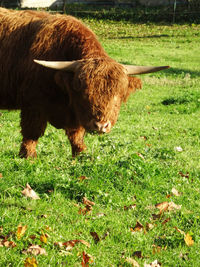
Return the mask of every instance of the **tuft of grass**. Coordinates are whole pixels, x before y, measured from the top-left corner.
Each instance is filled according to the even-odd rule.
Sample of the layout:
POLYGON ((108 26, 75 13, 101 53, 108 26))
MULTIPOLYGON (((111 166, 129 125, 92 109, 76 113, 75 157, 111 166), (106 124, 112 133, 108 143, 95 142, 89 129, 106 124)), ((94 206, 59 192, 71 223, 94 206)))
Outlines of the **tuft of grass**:
POLYGON ((141 77, 144 85, 142 90, 131 96, 127 104, 122 106, 118 122, 109 135, 86 135, 85 140, 88 147, 87 151, 75 159, 71 159, 71 151, 69 143, 63 132, 49 125, 45 134, 40 140, 37 151, 39 158, 26 160, 17 157, 21 138, 19 124, 19 112, 1 111, 0 124, 0 171, 2 178, 0 178, 0 244, 4 238, 17 244, 14 248, 0 246, 0 266, 23 266, 26 258, 32 256, 21 253, 32 244, 37 244, 46 249, 47 255, 34 256, 39 266, 81 266, 83 251, 90 256, 90 265, 105 266, 129 266, 125 259, 133 258, 142 266, 157 259, 163 266, 197 266, 199 261, 197 252, 200 248, 199 217, 200 202, 199 197, 200 189, 200 133, 199 84, 200 80, 199 25, 165 26, 149 24, 134 25, 130 23, 106 21, 86 20, 84 22, 96 32, 109 55, 122 63, 144 65, 169 65, 173 67, 169 70, 141 77), (66 242, 70 240, 83 240, 89 242, 90 248, 79 242, 70 252, 53 244, 56 242, 66 242), (21 192, 28 182, 40 197, 40 200, 32 200, 24 197, 21 192), (160 214, 155 205, 166 201, 181 206, 178 210, 166 211, 160 214), (83 201, 84 196, 95 203, 90 212, 86 211, 85 215, 79 212, 85 208, 83 201), (188 233, 194 241, 193 246, 187 246, 181 233, 176 228, 188 233), (27 229, 21 239, 17 239, 16 232, 19 224, 27 225, 27 229), (139 220, 145 229, 137 232, 132 231, 139 220), (89 232, 96 232, 101 240, 97 243, 89 232), (41 242, 40 238, 43 233, 48 235, 46 243, 41 242), (172 194, 172 187, 182 193, 179 197, 172 194), (154 228, 147 230, 146 224, 152 224, 154 228), (140 251, 143 257, 137 257, 135 251, 140 251), (78 179, 84 175, 87 179, 78 179), (134 208, 124 208, 134 206, 134 208))

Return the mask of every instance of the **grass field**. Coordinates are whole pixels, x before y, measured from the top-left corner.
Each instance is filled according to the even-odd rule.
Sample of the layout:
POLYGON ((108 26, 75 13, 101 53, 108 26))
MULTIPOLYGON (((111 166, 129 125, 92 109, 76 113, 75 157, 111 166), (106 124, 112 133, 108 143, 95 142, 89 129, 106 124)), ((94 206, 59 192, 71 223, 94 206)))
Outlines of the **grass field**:
POLYGON ((199 266, 200 236, 200 94, 199 88, 200 80, 200 25, 136 25, 126 22, 113 22, 85 20, 86 24, 95 31, 109 55, 121 63, 143 65, 170 65, 171 69, 162 72, 142 76, 143 89, 130 97, 126 105, 122 106, 118 122, 109 135, 86 135, 87 152, 72 160, 70 146, 65 134, 49 125, 45 134, 40 140, 37 151, 39 157, 34 160, 19 159, 18 154, 21 138, 19 124, 19 112, 2 111, 0 122, 0 266, 23 266, 26 261, 27 266, 88 266, 133 266, 150 264, 156 260, 163 266, 199 266), (28 183, 41 198, 36 200, 24 197, 21 192, 28 183), (27 251, 31 244, 40 245, 37 252, 42 255, 31 255, 27 251), (88 204, 87 199, 93 202, 88 204))

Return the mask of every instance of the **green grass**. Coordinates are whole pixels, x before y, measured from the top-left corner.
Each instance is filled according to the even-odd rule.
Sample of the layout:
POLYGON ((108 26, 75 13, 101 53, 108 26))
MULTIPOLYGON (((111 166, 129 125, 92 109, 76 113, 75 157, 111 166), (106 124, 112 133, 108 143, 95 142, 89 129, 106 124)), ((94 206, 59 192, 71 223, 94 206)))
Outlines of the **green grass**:
POLYGON ((118 122, 109 135, 87 135, 85 141, 88 147, 87 152, 73 160, 69 143, 63 132, 49 126, 44 136, 40 140, 37 151, 39 157, 35 160, 19 159, 18 154, 21 138, 19 124, 19 112, 2 111, 0 119, 0 173, 4 176, 0 180, 0 241, 8 234, 8 239, 17 243, 15 248, 0 247, 0 266, 23 266, 26 258, 32 256, 21 253, 32 244, 38 244, 45 248, 48 255, 35 256, 39 266, 81 266, 83 250, 93 258, 92 266, 131 266, 125 260, 132 257, 142 266, 157 259, 164 266, 199 266, 200 234, 199 226, 200 222, 199 210, 200 206, 200 93, 199 89, 200 77, 200 55, 199 51, 200 25, 185 25, 179 26, 151 25, 85 20, 86 24, 95 31, 109 55, 122 63, 148 65, 169 65, 173 68, 165 71, 141 77, 144 85, 142 90, 131 96, 127 104, 122 106, 118 122), (173 201, 176 205, 181 205, 181 209, 163 213, 161 217, 154 220, 152 214, 159 214, 159 210, 155 208, 156 203, 173 201), (69 252, 54 246, 54 242, 64 242, 75 239, 84 240, 90 243, 90 248, 80 243, 69 252), (21 193, 27 182, 40 195, 40 200, 26 199, 21 193), (91 214, 79 215, 79 209, 84 207, 82 202, 83 196, 95 202, 91 214), (135 227, 137 220, 145 227, 146 223, 152 223, 154 227, 148 231, 133 233, 130 229, 135 227), (187 246, 182 235, 174 227, 178 228, 191 235, 194 242, 193 246, 187 246), (18 241, 15 233, 20 223, 28 226, 24 236, 18 241), (90 232, 95 232, 101 237, 106 233, 110 234, 96 244, 90 232), (46 245, 40 241, 41 232, 49 234, 46 245), (173 187, 183 194, 178 197, 171 193, 173 187), (142 258, 134 257, 134 251, 141 251, 142 258), (136 208, 124 210, 124 206, 128 206, 136 203, 136 208), (79 176, 87 176, 87 180, 79 181, 79 176), (153 253, 154 246, 160 247, 157 252, 153 253), (182 152, 177 151, 176 147, 182 147, 182 152), (30 235, 35 235, 35 240, 30 239, 30 235), (162 224, 169 217, 169 222, 162 224), (106 216, 98 216, 101 212, 106 216))

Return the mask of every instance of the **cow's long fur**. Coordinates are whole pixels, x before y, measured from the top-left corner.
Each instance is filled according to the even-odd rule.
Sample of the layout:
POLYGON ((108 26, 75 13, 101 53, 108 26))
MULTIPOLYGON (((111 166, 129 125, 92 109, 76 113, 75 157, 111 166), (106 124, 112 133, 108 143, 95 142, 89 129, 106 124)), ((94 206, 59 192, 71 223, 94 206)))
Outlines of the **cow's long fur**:
POLYGON ((92 120, 101 121, 110 120, 112 125, 116 122, 121 103, 126 101, 131 91, 141 87, 141 82, 138 78, 130 77, 126 75, 122 66, 108 56, 92 31, 74 17, 62 15, 51 15, 45 12, 27 11, 11 11, 0 7, 0 109, 21 109, 21 124, 23 139, 20 152, 21 156, 27 157, 36 155, 35 148, 39 137, 43 135, 48 121, 57 128, 61 128, 65 130, 71 143, 73 156, 86 148, 83 142, 84 134, 92 120), (81 60, 81 67, 74 73, 70 73, 45 68, 34 63, 33 59, 56 61, 62 61, 81 60))

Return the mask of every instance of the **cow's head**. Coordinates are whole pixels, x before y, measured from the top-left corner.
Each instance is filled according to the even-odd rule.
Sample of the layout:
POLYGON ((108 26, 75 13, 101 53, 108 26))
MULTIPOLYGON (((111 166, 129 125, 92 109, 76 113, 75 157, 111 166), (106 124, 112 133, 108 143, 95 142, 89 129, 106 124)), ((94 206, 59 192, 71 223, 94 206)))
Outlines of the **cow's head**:
POLYGON ((141 80, 138 78, 129 76, 129 75, 153 72, 167 68, 167 66, 161 67, 148 67, 124 65, 118 63, 110 58, 106 57, 107 58, 92 58, 69 62, 62 62, 43 61, 35 60, 35 62, 46 67, 60 70, 56 73, 55 78, 56 82, 65 90, 67 90, 71 100, 71 104, 73 106, 80 124, 89 131, 96 131, 100 133, 106 133, 110 131, 112 126, 114 125, 117 119, 121 104, 121 103, 126 101, 130 93, 131 92, 141 88, 141 80))

